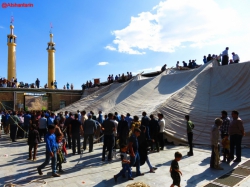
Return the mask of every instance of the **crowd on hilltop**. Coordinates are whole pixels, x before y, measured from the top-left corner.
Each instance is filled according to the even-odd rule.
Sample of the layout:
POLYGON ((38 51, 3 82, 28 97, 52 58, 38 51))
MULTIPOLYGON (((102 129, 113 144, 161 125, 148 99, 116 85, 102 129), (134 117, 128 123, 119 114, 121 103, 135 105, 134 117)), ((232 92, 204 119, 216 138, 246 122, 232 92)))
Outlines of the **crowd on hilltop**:
MULTIPOLYGON (((151 165, 148 155, 149 152, 156 153, 164 150, 165 146, 164 134, 166 127, 166 120, 163 114, 159 113, 156 116, 152 114, 148 117, 146 112, 142 112, 141 120, 137 115, 131 117, 128 112, 126 116, 122 114, 120 116, 117 112, 104 115, 101 110, 97 116, 93 111, 88 112, 78 110, 75 114, 66 112, 56 114, 49 111, 26 112, 4 111, 0 112, 1 121, 5 134, 10 133, 11 140, 15 143, 17 135, 21 138, 28 137, 29 153, 28 160, 36 161, 36 155, 39 143, 44 141, 46 144, 46 155, 45 162, 37 168, 38 174, 43 175, 42 170, 52 159, 52 176, 57 177, 63 172, 62 167, 63 163, 67 161, 67 148, 72 150, 72 157, 76 154, 82 154, 82 151, 86 151, 87 140, 89 144, 88 151, 92 153, 94 144, 94 138, 98 142, 103 142, 102 157, 101 161, 106 162, 106 153, 108 153, 108 161, 112 161, 113 156, 112 152, 119 147, 121 156, 122 170, 114 176, 115 183, 120 176, 126 177, 126 172, 129 180, 133 180, 131 167, 136 166, 136 175, 139 176, 145 175, 140 170, 141 163, 146 163, 149 168, 149 172, 154 173, 157 168, 151 165), (83 148, 81 151, 81 136, 83 136, 83 148)), ((239 112, 234 110, 231 114, 232 118, 231 120, 226 111, 221 111, 221 117, 217 118, 211 128, 211 141, 207 143, 210 144, 212 152, 210 162, 210 168, 218 170, 224 169, 220 165, 220 141, 222 146, 223 156, 222 162, 241 162, 241 145, 242 139, 245 133, 243 122, 239 116, 239 112), (236 146, 236 160, 234 152, 236 146)), ((182 153, 176 152, 175 157, 170 166, 170 171, 173 182, 172 186, 176 185, 180 187, 180 175, 182 175, 178 163, 182 157, 182 153)), ((188 156, 194 156, 193 145, 193 141, 195 126, 191 120, 189 115, 185 115, 185 123, 183 124, 187 134, 187 141, 189 145, 189 149, 188 156)))
POLYGON ((131 79, 132 77, 132 72, 129 73, 128 71, 126 76, 123 72, 122 75, 119 74, 114 77, 113 74, 108 76, 107 80, 109 83, 116 82, 124 82, 131 79))
MULTIPOLYGON (((124 73, 116 75, 115 78, 113 74, 110 74, 107 78, 107 83, 109 84, 115 82, 120 82, 118 83, 126 82, 126 81, 131 79, 132 77, 132 72, 129 73, 128 71, 126 76, 124 73)), ((82 84, 82 88, 83 90, 86 89, 93 88, 97 86, 100 86, 100 83, 98 84, 93 83, 91 80, 89 81, 87 81, 86 84, 82 84)))
MULTIPOLYGON (((220 65, 226 65, 230 64, 239 63, 240 60, 239 55, 234 52, 232 52, 232 59, 229 60, 229 55, 228 53, 229 47, 225 47, 227 48, 219 55, 212 54, 214 55, 208 54, 208 56, 203 56, 203 63, 205 64, 212 60, 217 60, 220 65)), ((192 69, 200 67, 202 65, 198 65, 196 62, 196 60, 189 60, 189 61, 187 64, 184 60, 182 63, 183 63, 183 66, 181 66, 179 61, 177 61, 176 66, 176 68, 181 70, 184 69, 192 69)), ((162 66, 161 71, 162 72, 166 70, 167 65, 166 64, 162 66)))

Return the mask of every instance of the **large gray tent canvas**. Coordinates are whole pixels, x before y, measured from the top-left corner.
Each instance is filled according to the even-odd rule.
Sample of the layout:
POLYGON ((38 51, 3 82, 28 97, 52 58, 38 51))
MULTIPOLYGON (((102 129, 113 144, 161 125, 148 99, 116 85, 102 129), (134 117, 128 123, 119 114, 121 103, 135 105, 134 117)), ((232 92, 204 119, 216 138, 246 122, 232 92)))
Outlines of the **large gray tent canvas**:
POLYGON ((92 96, 90 101, 87 99, 80 101, 61 110, 62 111, 68 110, 74 112, 78 109, 80 110, 84 109, 88 112, 90 110, 98 111, 102 109, 104 113, 117 112, 124 115, 128 112, 132 115, 137 115, 141 116, 142 111, 146 111, 149 114, 163 113, 166 121, 166 126, 165 130, 167 138, 177 143, 186 142, 186 123, 184 119, 185 115, 189 114, 195 125, 194 134, 194 143, 210 145, 210 132, 215 118, 220 116, 220 112, 224 110, 228 111, 230 118, 232 110, 238 110, 243 121, 246 131, 246 137, 243 138, 243 144, 249 144, 250 136, 250 130, 249 126, 250 122, 250 99, 249 95, 250 77, 249 71, 250 67, 250 63, 246 63, 234 64, 226 66, 219 66, 218 61, 213 61, 196 69, 183 71, 170 69, 153 78, 141 78, 138 76, 134 80, 124 83, 110 91, 98 94, 97 98, 92 96))

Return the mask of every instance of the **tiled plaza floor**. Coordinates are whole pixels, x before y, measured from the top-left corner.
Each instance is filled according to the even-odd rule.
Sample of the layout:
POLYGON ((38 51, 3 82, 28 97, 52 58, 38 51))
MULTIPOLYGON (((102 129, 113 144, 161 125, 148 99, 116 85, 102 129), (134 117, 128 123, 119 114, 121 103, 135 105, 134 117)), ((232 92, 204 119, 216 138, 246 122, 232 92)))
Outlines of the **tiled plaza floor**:
MULTIPOLYGON (((222 167, 225 169, 220 171, 209 169, 210 155, 210 148, 201 146, 194 148, 194 156, 190 157, 185 156, 188 150, 188 148, 184 146, 166 146, 165 150, 158 153, 153 153, 149 155, 150 161, 152 165, 157 167, 156 173, 149 173, 149 169, 146 164, 141 167, 141 172, 145 172, 145 176, 135 177, 135 181, 128 181, 123 178, 119 178, 117 183, 114 182, 113 176, 119 172, 121 168, 121 164, 118 158, 113 160, 112 162, 102 162, 101 159, 102 144, 94 144, 94 153, 84 152, 80 155, 72 155, 71 150, 67 150, 69 154, 67 158, 68 162, 63 164, 64 173, 60 177, 56 178, 50 177, 51 173, 51 170, 49 165, 43 170, 44 176, 39 176, 36 169, 45 159, 45 144, 43 143, 39 144, 38 151, 38 157, 36 162, 26 160, 28 156, 28 146, 25 139, 17 140, 19 142, 12 143, 6 135, 2 135, 0 139, 0 186, 3 186, 9 183, 13 183, 19 185, 30 186, 44 186, 57 187, 61 186, 74 187, 82 186, 89 187, 109 187, 116 186, 123 187, 134 182, 143 182, 147 184, 151 187, 167 187, 171 185, 172 181, 169 172, 170 163, 174 157, 174 152, 179 151, 184 155, 183 159, 179 162, 180 170, 182 171, 183 175, 181 179, 181 186, 193 187, 198 186, 202 186, 229 171, 238 165, 234 163, 228 165, 223 162, 222 167), (48 184, 43 184, 44 181, 48 184), (35 180, 34 183, 30 181, 35 180)), ((250 157, 250 149, 244 148, 242 151, 242 163, 250 157)), ((249 177, 238 186, 250 187, 250 179, 249 177)), ((135 175, 135 168, 133 168, 133 175, 135 175)))

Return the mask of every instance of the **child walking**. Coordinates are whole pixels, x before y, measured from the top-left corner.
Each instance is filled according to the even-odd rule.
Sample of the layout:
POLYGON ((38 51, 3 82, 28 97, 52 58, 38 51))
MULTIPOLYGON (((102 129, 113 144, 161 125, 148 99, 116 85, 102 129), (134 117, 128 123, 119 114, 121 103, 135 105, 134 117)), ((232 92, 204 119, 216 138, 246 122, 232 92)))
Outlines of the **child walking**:
POLYGON ((56 136, 56 140, 58 144, 57 159, 57 164, 56 169, 60 168, 59 169, 59 173, 60 171, 61 173, 65 171, 62 170, 62 164, 64 161, 63 151, 62 153, 63 149, 63 145, 64 146, 62 141, 63 137, 63 134, 57 134, 56 136))
POLYGON ((221 162, 225 162, 230 163, 229 153, 230 147, 230 140, 228 139, 229 135, 226 133, 225 132, 224 137, 222 140, 223 154, 223 161, 221 162))
POLYGON ((42 171, 41 170, 46 167, 45 166, 49 164, 51 158, 52 177, 60 177, 60 175, 56 173, 56 167, 57 157, 57 153, 58 145, 56 141, 56 137, 54 133, 55 133, 55 126, 53 125, 49 125, 48 128, 48 132, 45 137, 46 147, 46 155, 45 162, 37 168, 39 175, 43 175, 42 171))
POLYGON ((170 187, 174 187, 175 185, 179 187, 180 187, 180 183, 181 179, 180 180, 180 175, 182 175, 182 173, 179 169, 178 161, 180 161, 182 157, 182 154, 178 152, 176 152, 175 155, 175 159, 172 161, 170 169, 171 177, 173 180, 173 182, 170 187))
POLYGON ((121 176, 121 175, 124 176, 125 176, 127 170, 128 172, 128 180, 133 180, 132 175, 131 169, 130 166, 130 162, 127 156, 127 146, 125 145, 121 145, 121 155, 120 153, 121 157, 122 165, 122 170, 116 175, 114 175, 114 179, 116 183, 117 182, 117 178, 121 176))
POLYGON ((39 142, 40 144, 40 138, 39 133, 36 129, 36 124, 32 124, 30 128, 28 139, 29 151, 29 158, 26 160, 31 160, 36 161, 36 156, 38 145, 39 142), (33 158, 32 160, 32 149, 34 149, 33 158))

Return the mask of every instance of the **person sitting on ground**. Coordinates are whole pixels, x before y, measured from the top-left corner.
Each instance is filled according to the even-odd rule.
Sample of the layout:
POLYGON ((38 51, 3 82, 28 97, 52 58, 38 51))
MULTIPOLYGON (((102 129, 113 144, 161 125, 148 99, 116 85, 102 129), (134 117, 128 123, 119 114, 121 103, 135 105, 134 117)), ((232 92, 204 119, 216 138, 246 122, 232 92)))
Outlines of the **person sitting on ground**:
POLYGON ((229 64, 234 64, 234 63, 232 59, 230 59, 229 62, 229 64))
POLYGON ((63 89, 66 90, 66 86, 64 84, 63 89))
POLYGON ((177 61, 176 66, 177 69, 180 69, 179 62, 180 61, 177 61))
POLYGON ((191 60, 189 60, 188 68, 189 67, 191 70, 193 66, 193 65, 191 60))
POLYGON ((208 62, 212 60, 212 58, 211 54, 208 54, 207 61, 208 62))
POLYGON ((118 76, 116 74, 115 79, 116 83, 118 80, 118 76))
POLYGON ((207 59, 205 55, 203 59, 204 64, 208 63, 207 62, 207 59))
POLYGON ((223 170, 223 169, 219 164, 219 159, 220 161, 219 154, 219 133, 220 135, 219 131, 220 127, 221 126, 223 122, 222 119, 218 118, 215 119, 215 123, 212 127, 211 134, 211 141, 212 153, 210 161, 210 168, 216 169, 219 170, 223 170))
POLYGON ((238 55, 233 52, 232 54, 233 56, 233 62, 235 63, 239 63, 240 59, 238 55))
POLYGON ((171 177, 173 180, 173 182, 171 186, 169 187, 174 187, 175 185, 179 187, 180 187, 180 183, 181 179, 180 180, 180 175, 182 175, 182 173, 179 169, 179 165, 178 163, 181 159, 182 158, 182 154, 178 152, 175 152, 175 159, 171 162, 170 173, 171 173, 171 177))
POLYGON ((166 66, 168 65, 164 64, 161 69, 161 73, 162 72, 166 70, 166 66))
POLYGON ((185 61, 181 62, 183 63, 183 67, 187 67, 187 63, 185 61))
POLYGON ((199 67, 198 65, 197 67, 196 61, 197 60, 192 60, 192 69, 199 67))

